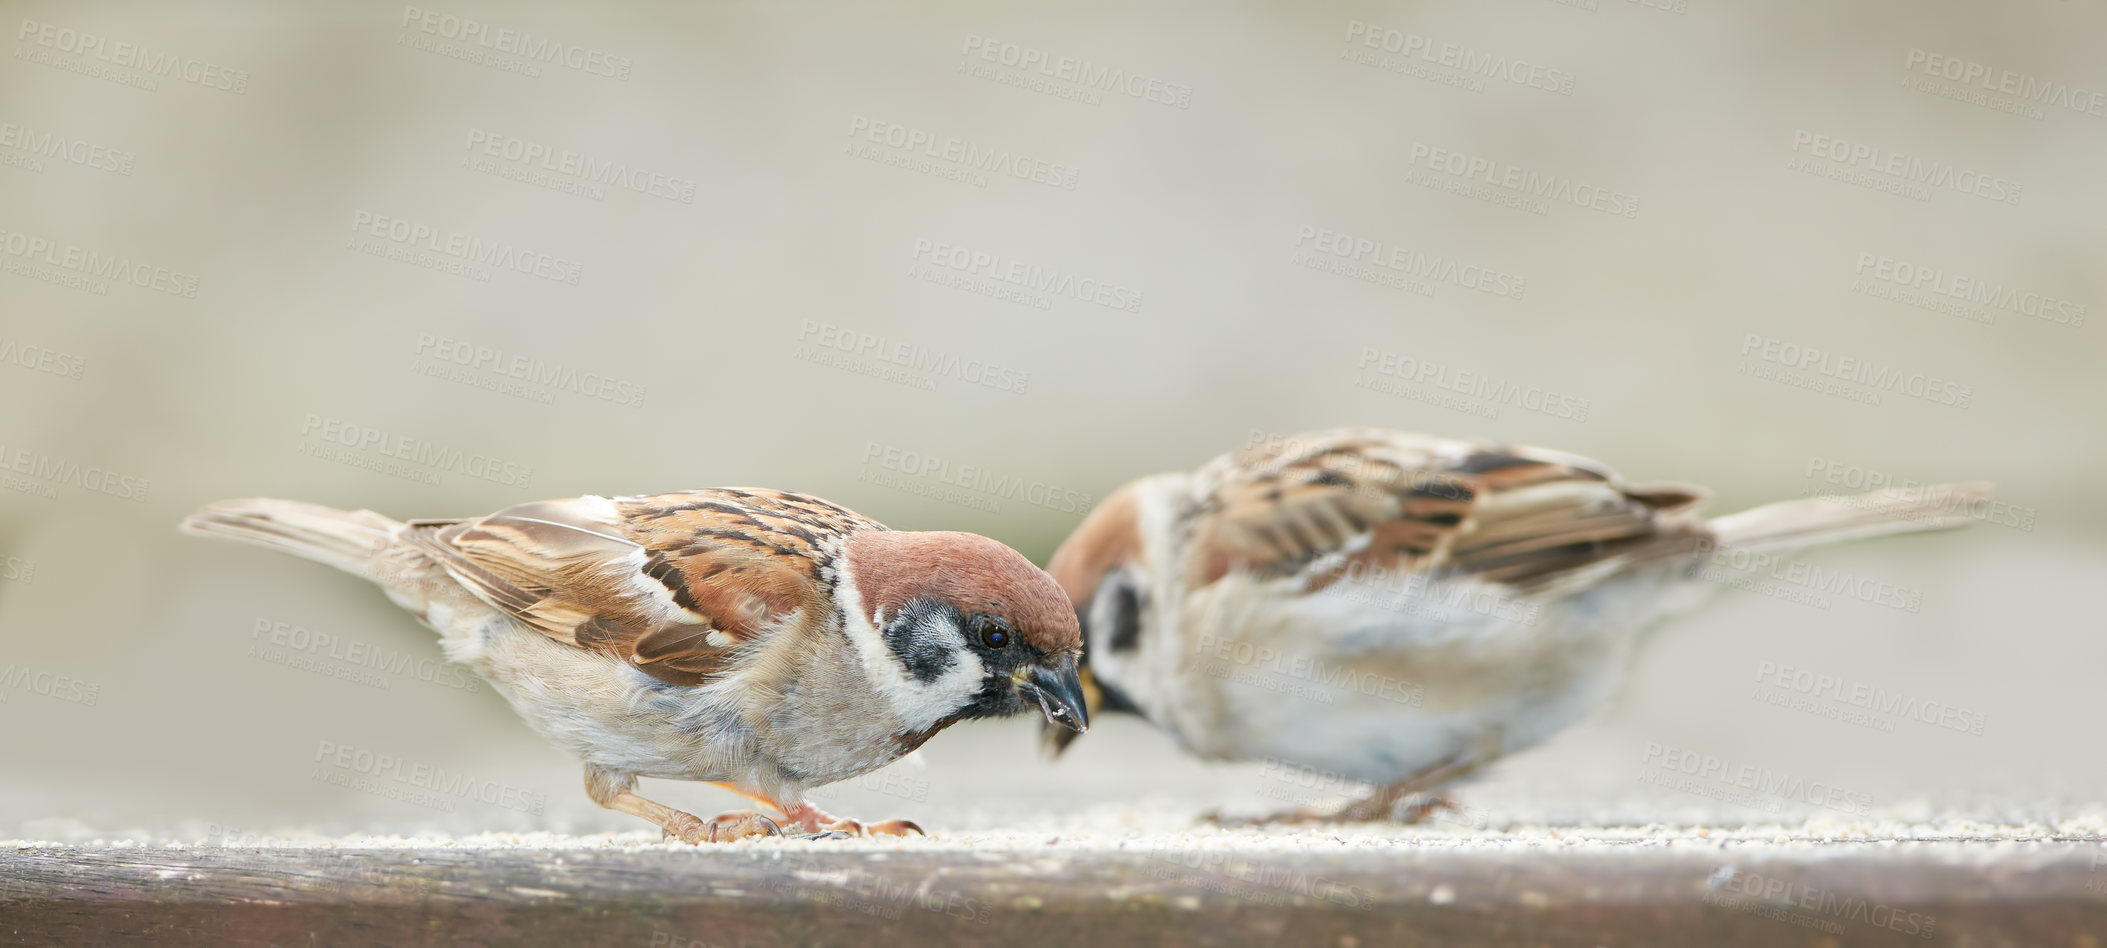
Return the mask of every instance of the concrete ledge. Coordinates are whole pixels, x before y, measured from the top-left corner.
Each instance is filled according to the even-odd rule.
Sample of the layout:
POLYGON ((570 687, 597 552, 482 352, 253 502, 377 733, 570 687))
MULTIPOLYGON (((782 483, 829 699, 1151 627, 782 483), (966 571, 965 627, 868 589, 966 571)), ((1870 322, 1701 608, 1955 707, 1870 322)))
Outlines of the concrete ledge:
POLYGON ((962 845, 877 846, 860 841, 773 840, 702 849, 640 844, 608 848, 458 847, 89 847, 22 843, 0 851, 0 935, 20 944, 295 945, 629 945, 642 946, 861 945, 881 941, 937 945, 1089 944, 1556 945, 1682 944, 1687 945, 2095 945, 2107 926, 2107 852, 2098 838, 1795 839, 1662 845, 1579 835, 1502 849, 1422 847, 1403 837, 1376 848, 1360 838, 1228 834, 982 848, 962 845))

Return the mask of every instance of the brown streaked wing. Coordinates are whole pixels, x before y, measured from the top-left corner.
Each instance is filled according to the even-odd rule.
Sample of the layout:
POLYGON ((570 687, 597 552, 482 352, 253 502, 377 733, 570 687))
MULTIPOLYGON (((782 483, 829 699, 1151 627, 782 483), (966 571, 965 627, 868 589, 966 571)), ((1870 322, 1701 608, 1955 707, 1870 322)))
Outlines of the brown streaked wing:
POLYGON ((1696 520, 1686 513, 1703 495, 1682 487, 1625 488, 1602 468, 1584 459, 1537 449, 1485 445, 1366 430, 1322 434, 1276 443, 1215 462, 1200 473, 1206 491, 1195 528, 1191 578, 1196 588, 1237 569, 1272 576, 1300 575, 1312 591, 1337 581, 1356 563, 1403 573, 1437 571, 1471 574, 1521 588, 1541 589, 1590 565, 1694 547, 1696 520))
POLYGON ((632 537, 654 549, 671 550, 683 546, 688 538, 704 538, 779 554, 808 556, 821 563, 829 561, 846 535, 866 529, 886 529, 882 524, 827 501, 800 493, 760 488, 716 488, 656 495, 615 498, 615 502, 632 537))
POLYGON ((608 499, 592 497, 522 504, 476 520, 415 522, 408 536, 473 594, 558 642, 609 652, 667 683, 698 685, 717 675, 741 643, 752 642, 802 610, 826 606, 818 575, 834 546, 826 538, 841 530, 877 525, 824 502, 784 492, 733 489, 608 499))
POLYGON ((684 610, 710 619, 702 631, 668 628, 640 636, 632 645, 635 658, 648 670, 655 664, 684 665, 715 660, 713 656, 792 621, 807 621, 834 608, 826 583, 845 537, 861 530, 887 530, 883 525, 819 498, 792 492, 754 488, 721 488, 616 500, 629 534, 648 550, 646 572, 666 588, 684 610), (714 646, 707 641, 709 630, 721 631, 731 641, 714 646))
POLYGON ((457 521, 413 521, 406 537, 449 572, 451 576, 478 597, 553 638, 571 643, 576 626, 602 611, 633 612, 641 605, 630 602, 635 594, 624 587, 623 563, 639 546, 621 535, 618 525, 595 513, 592 497, 521 504, 484 517, 457 521))
POLYGON ((1266 575, 1289 575, 1304 569, 1323 557, 1348 552, 1363 542, 1430 551, 1469 509, 1471 493, 1459 480, 1436 475, 1442 442, 1409 443, 1386 439, 1376 432, 1336 432, 1273 442, 1209 463, 1197 475, 1203 494, 1195 529, 1191 579, 1196 588, 1235 570, 1266 575))

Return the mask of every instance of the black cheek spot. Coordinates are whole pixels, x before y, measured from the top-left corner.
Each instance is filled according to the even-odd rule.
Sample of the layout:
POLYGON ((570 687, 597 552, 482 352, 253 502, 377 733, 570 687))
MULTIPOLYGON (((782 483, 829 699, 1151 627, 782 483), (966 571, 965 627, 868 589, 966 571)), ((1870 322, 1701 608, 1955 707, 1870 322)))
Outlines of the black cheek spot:
POLYGON ((1122 581, 1112 590, 1111 620, 1107 645, 1113 652, 1132 652, 1138 647, 1140 612, 1139 593, 1130 585, 1122 581))
POLYGON ((901 661, 910 676, 925 684, 934 682, 956 662, 951 643, 946 640, 943 630, 960 628, 960 618, 955 610, 944 604, 929 600, 916 600, 904 607, 888 624, 883 633, 889 647, 901 661))

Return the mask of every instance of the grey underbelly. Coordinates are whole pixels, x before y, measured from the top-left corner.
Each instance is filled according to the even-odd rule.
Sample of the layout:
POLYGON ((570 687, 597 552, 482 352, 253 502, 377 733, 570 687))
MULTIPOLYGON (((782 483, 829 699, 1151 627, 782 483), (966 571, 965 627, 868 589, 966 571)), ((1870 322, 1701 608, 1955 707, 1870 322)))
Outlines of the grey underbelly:
POLYGON ((736 783, 787 801, 803 790, 855 777, 891 763, 904 753, 890 720, 867 712, 871 704, 832 679, 784 684, 768 705, 753 706, 737 680, 696 687, 665 684, 610 656, 580 651, 494 617, 472 637, 450 638, 447 650, 486 678, 533 730, 587 763, 609 770, 655 778, 736 783))
POLYGON ((721 781, 742 780, 751 775, 757 755, 734 714, 716 713, 729 699, 706 689, 667 685, 610 656, 566 646, 493 615, 470 632, 450 636, 445 640, 448 656, 469 666, 503 696, 530 729, 589 764, 613 771, 675 779, 721 781))
POLYGON ((1188 649, 1171 680, 1181 697, 1150 711, 1197 754, 1215 759, 1284 762, 1361 782, 1387 783, 1459 756, 1502 755, 1543 742, 1598 711, 1616 691, 1640 633, 1660 616, 1663 588, 1657 577, 1636 577, 1520 612, 1508 604, 1456 597, 1457 608, 1442 610, 1374 603, 1364 590, 1342 589, 1321 608, 1207 604, 1186 614, 1209 630, 1188 629, 1188 649))
POLYGON ((1616 667, 1606 666, 1573 675, 1563 687, 1552 691, 1506 695, 1466 706, 1437 707, 1425 690, 1400 689, 1371 694, 1360 690, 1328 692, 1329 702, 1307 698, 1285 698, 1276 693, 1231 695, 1227 702, 1245 710, 1225 718, 1222 731, 1209 741, 1217 757, 1253 762, 1277 761, 1364 783, 1388 783, 1439 764, 1490 753, 1497 757, 1539 744, 1586 718, 1603 705, 1618 676, 1616 667))

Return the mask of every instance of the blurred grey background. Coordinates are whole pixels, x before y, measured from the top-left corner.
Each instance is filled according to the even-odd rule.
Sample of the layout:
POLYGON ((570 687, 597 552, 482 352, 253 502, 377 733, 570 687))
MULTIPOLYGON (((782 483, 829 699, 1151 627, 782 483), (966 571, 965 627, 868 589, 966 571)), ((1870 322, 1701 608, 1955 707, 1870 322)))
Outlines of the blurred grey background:
MULTIPOLYGON (((2101 402, 2107 9, 2055 0, 1992 4, 1597 0, 1209 6, 919 4, 911 14, 835 5, 518 5, 446 0, 443 5, 10 3, 0 83, 0 568, 0 835, 636 827, 584 799, 574 763, 529 733, 491 691, 440 665, 432 637, 362 582, 289 557, 176 535, 181 515, 220 497, 281 495, 411 517, 470 515, 541 497, 757 484, 812 491, 900 527, 983 531, 1043 561, 1091 502, 1124 480, 1295 431, 1357 423, 1542 444, 1596 457, 1632 478, 1711 485, 1714 511, 1879 482, 1996 479, 2001 502, 1968 531, 1834 548, 1737 578, 1710 609, 1661 632, 1602 718, 1504 766, 1459 799, 1483 821, 1592 813, 1645 822, 1700 808, 1748 819, 1850 816, 1822 786, 1884 811, 2097 802, 2107 764, 2093 752, 2103 700, 2101 402), (1662 766, 1692 753, 1766 775, 1753 790, 1662 766)), ((1028 721, 962 725, 895 768, 819 797, 858 816, 911 816, 934 828, 1021 822, 1118 806, 1277 808, 1338 790, 1262 768, 1200 765, 1133 720, 1106 720, 1060 764, 1041 763, 1028 721)), ((737 803, 711 787, 656 787, 659 797, 708 814, 737 803)))

